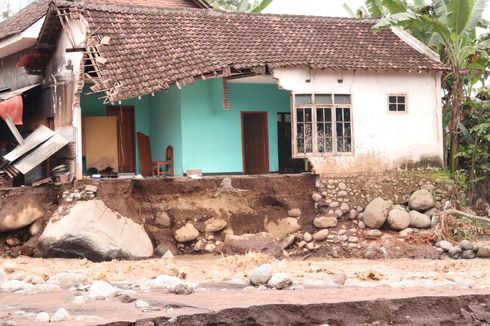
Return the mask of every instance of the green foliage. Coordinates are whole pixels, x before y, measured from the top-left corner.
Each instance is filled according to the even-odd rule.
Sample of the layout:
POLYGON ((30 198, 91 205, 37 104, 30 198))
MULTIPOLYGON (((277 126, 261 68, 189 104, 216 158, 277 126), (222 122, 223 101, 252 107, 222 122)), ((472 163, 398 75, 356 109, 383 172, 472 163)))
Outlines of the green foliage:
POLYGON ((215 9, 219 9, 229 11, 252 12, 261 12, 274 0, 253 0, 255 1, 247 0, 213 0, 209 2, 215 9))

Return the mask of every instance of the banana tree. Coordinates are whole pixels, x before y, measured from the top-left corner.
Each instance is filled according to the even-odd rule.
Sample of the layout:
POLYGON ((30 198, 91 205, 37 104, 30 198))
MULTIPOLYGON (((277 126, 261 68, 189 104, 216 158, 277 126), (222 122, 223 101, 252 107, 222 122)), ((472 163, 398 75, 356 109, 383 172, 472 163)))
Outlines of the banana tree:
POLYGON ((214 0, 210 2, 213 8, 231 11, 250 12, 261 12, 274 0, 257 0, 253 1, 249 0, 214 0))
POLYGON ((474 67, 471 59, 481 48, 484 44, 479 44, 476 32, 476 27, 484 23, 482 15, 486 5, 486 0, 433 0, 432 5, 425 13, 416 12, 409 6, 407 10, 388 15, 381 19, 374 27, 375 32, 395 25, 410 30, 412 26, 422 27, 426 29, 422 35, 413 35, 422 41, 436 49, 441 49, 445 61, 450 66, 452 82, 451 89, 451 113, 449 125, 450 140, 450 169, 454 172, 457 168, 457 157, 459 144, 458 137, 458 129, 462 116, 462 103, 464 99, 464 78, 473 69, 481 69, 486 67, 474 67), (428 35, 431 39, 423 39, 423 35, 428 35))

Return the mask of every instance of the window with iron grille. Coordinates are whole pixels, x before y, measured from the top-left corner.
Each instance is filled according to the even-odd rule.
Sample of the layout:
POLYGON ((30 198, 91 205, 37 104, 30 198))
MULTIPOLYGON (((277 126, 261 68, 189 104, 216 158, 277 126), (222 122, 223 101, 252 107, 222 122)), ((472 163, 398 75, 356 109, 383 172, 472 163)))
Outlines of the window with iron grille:
POLYGON ((352 153, 352 135, 351 102, 350 95, 346 94, 295 94, 293 102, 293 155, 297 157, 312 155, 324 155, 340 153, 352 153))
POLYGON ((405 112, 406 110, 406 95, 389 95, 388 98, 388 108, 390 112, 405 112))

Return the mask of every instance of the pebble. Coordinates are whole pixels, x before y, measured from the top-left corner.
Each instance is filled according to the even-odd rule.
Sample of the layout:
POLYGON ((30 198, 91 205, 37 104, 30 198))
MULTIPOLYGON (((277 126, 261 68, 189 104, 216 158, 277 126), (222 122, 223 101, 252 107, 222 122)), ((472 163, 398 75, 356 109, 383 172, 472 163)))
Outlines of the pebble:
POLYGON ((329 234, 329 230, 327 229, 323 229, 313 234, 313 239, 316 241, 321 241, 326 240, 329 234))
POLYGON ((369 239, 374 239, 379 238, 381 237, 383 233, 380 230, 376 229, 372 229, 364 231, 364 236, 369 239))
POLYGON ((462 249, 458 247, 452 247, 448 250, 448 254, 451 258, 456 259, 458 259, 459 258, 461 253, 462 253, 462 249))
POLYGON ((276 273, 271 276, 271 277, 267 283, 267 285, 273 288, 280 290, 290 287, 293 283, 293 282, 290 276, 286 273, 276 273))
POLYGON ((5 293, 11 293, 16 291, 21 290, 25 287, 23 286, 30 283, 25 283, 21 281, 17 280, 8 280, 10 281, 3 282, 0 287, 1 291, 5 293))
POLYGON ((35 319, 37 323, 38 322, 48 322, 50 321, 50 317, 48 313, 46 312, 41 312, 37 314, 35 319))
POLYGON ((313 238, 311 234, 312 233, 306 232, 303 235, 303 240, 307 242, 311 242, 313 238))
POLYGON ((273 274, 273 269, 272 265, 268 264, 263 264, 253 270, 250 276, 250 281, 253 285, 257 285, 266 284, 272 276, 273 274))
POLYGON ((476 257, 476 255, 474 251, 472 250, 464 250, 461 254, 460 258, 465 259, 472 259, 476 257))
POLYGON ((359 239, 357 238, 359 237, 351 236, 348 238, 348 242, 353 243, 357 243, 359 239))
POLYGON ((56 310, 56 311, 52 316, 50 320, 52 322, 59 322, 67 320, 69 317, 70 316, 67 310, 63 308, 60 308, 56 310))
POLYGON ((443 240, 438 243, 438 245, 439 247, 446 251, 448 251, 452 248, 453 248, 452 242, 451 244, 449 241, 443 240))
POLYGON ((460 245, 460 248, 465 251, 468 250, 473 250, 473 245, 470 241, 466 240, 462 240, 459 245, 460 245))
POLYGON ((106 298, 114 296, 119 289, 116 287, 114 287, 108 283, 104 281, 96 281, 89 287, 88 292, 88 296, 94 299, 95 299, 100 296, 106 298))
POLYGON ((135 303, 135 307, 141 310, 146 310, 150 308, 150 306, 146 301, 140 300, 136 300, 135 303))

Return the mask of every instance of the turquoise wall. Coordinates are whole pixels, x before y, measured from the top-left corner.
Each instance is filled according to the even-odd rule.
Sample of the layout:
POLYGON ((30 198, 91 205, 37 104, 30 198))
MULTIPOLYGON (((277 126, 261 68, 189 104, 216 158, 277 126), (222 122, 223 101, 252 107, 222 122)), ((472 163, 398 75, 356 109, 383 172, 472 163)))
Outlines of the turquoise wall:
POLYGON ((181 109, 181 95, 179 90, 175 87, 171 87, 167 92, 160 92, 150 98, 150 136, 152 156, 154 161, 159 160, 165 160, 165 153, 167 146, 171 145, 174 150, 174 173, 181 176, 183 172, 182 130, 181 109))
MULTIPOLYGON (((130 100, 122 101, 121 105, 135 106, 135 132, 141 132, 147 135, 150 135, 150 96, 143 96, 140 100, 135 98, 130 100)), ((106 104, 103 103, 103 100, 100 100, 101 94, 87 95, 83 95, 90 92, 89 86, 85 86, 81 98, 81 102, 82 116, 106 116, 106 104)), ((139 154, 137 143, 136 145, 136 166, 138 174, 140 170, 139 158, 139 154)), ((135 136, 135 141, 137 142, 136 134, 135 136)))
POLYGON ((229 105, 229 110, 223 110, 223 91, 221 78, 204 81, 199 81, 185 87, 181 91, 182 126, 183 158, 183 170, 190 169, 201 169, 205 173, 230 173, 243 172, 242 158, 241 111, 268 111, 269 153, 270 171, 274 172, 278 170, 277 112, 289 112, 290 101, 288 92, 279 90, 275 84, 242 84, 228 83, 229 105))

